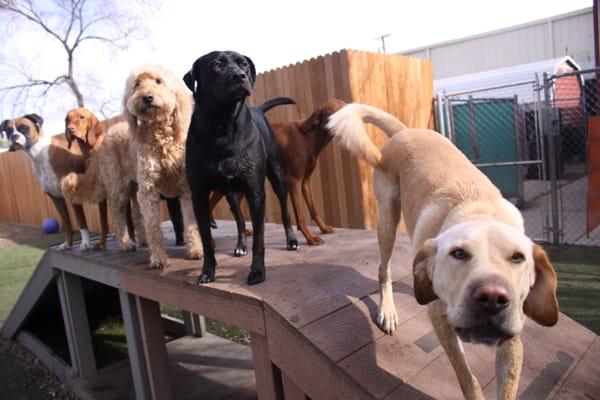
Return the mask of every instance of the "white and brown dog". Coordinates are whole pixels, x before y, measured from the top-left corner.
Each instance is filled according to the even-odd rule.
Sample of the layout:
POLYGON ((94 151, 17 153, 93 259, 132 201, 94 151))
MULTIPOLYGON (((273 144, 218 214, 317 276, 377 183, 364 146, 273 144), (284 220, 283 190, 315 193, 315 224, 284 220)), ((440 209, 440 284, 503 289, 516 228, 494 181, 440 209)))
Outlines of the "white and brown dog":
MULTIPOLYGON (((43 118, 36 114, 29 114, 12 120, 6 120, 2 123, 1 127, 10 141, 9 151, 22 150, 28 155, 32 162, 34 172, 42 189, 52 200, 60 216, 66 241, 58 247, 61 250, 72 248, 73 238, 73 233, 66 202, 59 186, 60 178, 71 172, 82 173, 85 169, 85 162, 82 156, 72 153, 60 145, 49 136, 44 135, 42 128, 43 118)), ((81 205, 72 204, 80 228, 81 238, 80 250, 91 250, 90 237, 83 209, 81 205)))
POLYGON ((415 297, 420 304, 428 304, 428 313, 435 331, 455 371, 466 399, 483 399, 481 387, 469 368, 459 337, 463 341, 497 346, 496 359, 497 399, 515 399, 522 364, 523 350, 519 336, 527 316, 545 326, 555 325, 558 318, 557 287, 556 274, 543 249, 534 243, 525 235, 523 219, 517 208, 503 198, 499 190, 448 140, 436 132, 424 129, 409 129, 394 117, 374 107, 358 104, 349 104, 330 116, 327 126, 341 144, 374 167, 374 184, 379 210, 378 238, 381 258, 379 277, 381 296, 380 310, 377 320, 384 331, 391 333, 398 327, 398 319, 393 299, 390 260, 401 214, 404 218, 415 256, 413 264, 415 297), (364 129, 364 122, 374 123, 390 138, 381 150, 374 146, 364 129))

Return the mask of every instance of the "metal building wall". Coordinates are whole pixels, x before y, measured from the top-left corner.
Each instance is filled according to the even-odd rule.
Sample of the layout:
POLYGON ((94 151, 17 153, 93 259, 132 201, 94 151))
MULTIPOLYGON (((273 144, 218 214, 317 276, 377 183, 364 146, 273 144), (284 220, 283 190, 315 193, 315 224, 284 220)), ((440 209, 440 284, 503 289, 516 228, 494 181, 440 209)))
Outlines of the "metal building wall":
POLYGON ((592 7, 525 24, 487 33, 401 52, 404 55, 428 59, 432 61, 434 79, 438 79, 527 63, 569 55, 583 68, 590 67, 594 65, 594 52, 592 7))

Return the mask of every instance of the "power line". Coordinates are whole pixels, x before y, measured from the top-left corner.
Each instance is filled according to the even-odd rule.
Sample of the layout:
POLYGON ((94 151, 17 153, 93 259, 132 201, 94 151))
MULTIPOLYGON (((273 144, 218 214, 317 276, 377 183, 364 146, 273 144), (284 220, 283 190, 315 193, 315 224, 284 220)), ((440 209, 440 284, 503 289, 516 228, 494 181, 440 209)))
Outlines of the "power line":
POLYGON ((388 37, 392 35, 390 34, 385 34, 380 36, 379 36, 374 39, 375 40, 381 40, 383 53, 386 53, 385 40, 388 37))

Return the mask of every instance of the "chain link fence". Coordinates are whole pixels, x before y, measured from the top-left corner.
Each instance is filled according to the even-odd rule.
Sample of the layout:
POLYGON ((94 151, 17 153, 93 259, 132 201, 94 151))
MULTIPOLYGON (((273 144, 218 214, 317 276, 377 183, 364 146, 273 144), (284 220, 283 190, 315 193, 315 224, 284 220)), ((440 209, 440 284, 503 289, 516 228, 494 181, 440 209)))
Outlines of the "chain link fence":
POLYGON ((501 190, 502 194, 519 208, 524 216, 526 231, 534 240, 570 244, 600 245, 600 229, 593 226, 596 221, 600 224, 600 136, 598 140, 598 188, 590 173, 590 153, 593 162, 595 148, 589 149, 592 120, 600 114, 600 101, 596 75, 599 69, 559 75, 532 76, 530 81, 514 83, 482 89, 438 95, 436 103, 437 129, 452 141, 501 190), (597 188, 598 200, 593 196, 597 188))

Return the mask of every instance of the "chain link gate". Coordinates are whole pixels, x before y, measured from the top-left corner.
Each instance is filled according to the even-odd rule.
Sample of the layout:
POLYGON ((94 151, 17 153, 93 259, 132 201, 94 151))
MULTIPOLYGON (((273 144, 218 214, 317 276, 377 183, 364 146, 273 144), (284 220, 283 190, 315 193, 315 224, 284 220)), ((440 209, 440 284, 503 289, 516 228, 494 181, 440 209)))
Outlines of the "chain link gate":
POLYGON ((531 81, 515 83, 470 91, 439 94, 436 100, 436 121, 438 130, 452 141, 501 190, 502 194, 520 209, 524 217, 526 233, 536 241, 570 244, 600 245, 600 211, 600 118, 600 94, 596 76, 600 69, 556 75, 533 76, 531 81))
POLYGON ((546 242, 549 238, 550 217, 549 212, 549 185, 543 165, 546 152, 546 144, 541 134, 542 98, 543 93, 537 80, 533 81, 523 82, 478 90, 439 95, 436 102, 437 126, 439 131, 453 142, 500 190, 505 198, 513 202, 521 211, 525 220, 526 233, 535 240, 546 242))

